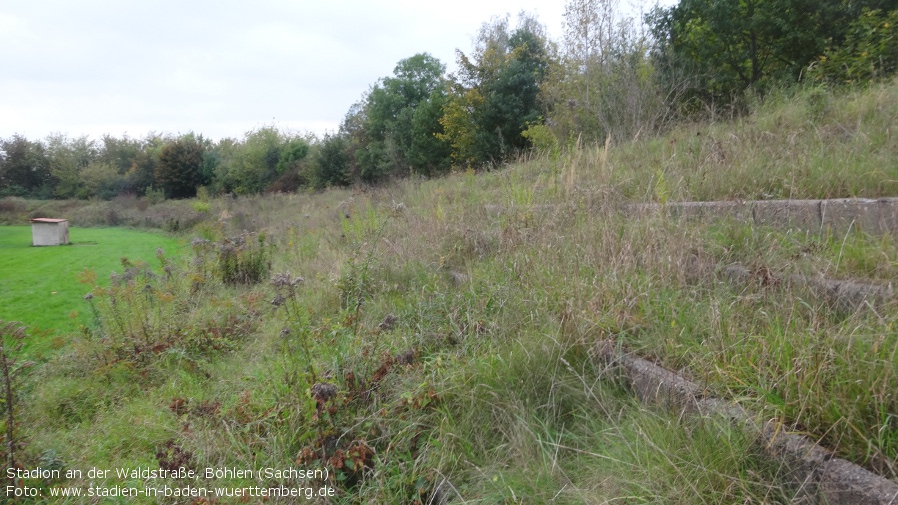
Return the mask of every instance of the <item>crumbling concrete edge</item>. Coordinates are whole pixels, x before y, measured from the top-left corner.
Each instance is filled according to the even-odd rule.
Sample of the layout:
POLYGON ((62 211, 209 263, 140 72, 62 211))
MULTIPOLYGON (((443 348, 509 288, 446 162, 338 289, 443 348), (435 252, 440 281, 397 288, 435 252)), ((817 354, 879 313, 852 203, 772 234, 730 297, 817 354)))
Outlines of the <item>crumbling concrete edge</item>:
MULTIPOLYGON (((876 236, 898 231, 898 196, 877 199, 855 198, 816 200, 754 200, 669 202, 665 204, 649 203, 623 204, 619 208, 626 216, 642 216, 659 213, 672 219, 695 220, 699 221, 726 218, 755 225, 764 225, 782 228, 790 228, 812 233, 816 233, 826 230, 843 233, 858 229, 876 236)), ((494 219, 520 207, 533 212, 548 213, 563 207, 557 204, 510 205, 484 204, 483 208, 486 214, 494 219)))
MULTIPOLYGON (((852 230, 860 230, 875 235, 881 235, 898 231, 898 196, 874 199, 853 198, 818 200, 754 200, 669 202, 665 204, 649 203, 622 204, 618 207, 623 214, 634 217, 659 214, 672 219, 699 221, 727 218, 754 225, 763 225, 798 230, 811 233, 818 233, 826 230, 839 233, 846 233, 852 230)), ((482 209, 493 219, 520 208, 539 213, 548 213, 565 207, 561 204, 504 205, 484 204, 482 209)))
POLYGON ((827 229, 839 232, 847 232, 853 229, 859 229, 872 234, 883 234, 898 231, 898 197, 886 197, 877 199, 855 198, 812 200, 748 200, 693 202, 670 202, 662 205, 653 203, 623 205, 622 210, 626 215, 638 215, 661 212, 670 218, 692 220, 715 219, 726 217, 751 224, 793 228, 815 233, 827 229))
POLYGON ((738 404, 705 395, 707 388, 639 357, 623 352, 612 342, 605 341, 598 344, 593 351, 593 356, 627 385, 642 403, 657 405, 683 413, 705 416, 720 416, 754 436, 767 455, 779 462, 788 474, 783 476, 794 486, 801 496, 820 503, 859 505, 898 505, 898 483, 875 474, 853 463, 834 456, 832 452, 820 446, 804 436, 784 431, 782 425, 772 421, 762 422, 738 404))
MULTIPOLYGON (((849 312, 871 308, 876 309, 882 307, 898 298, 893 283, 877 284, 854 280, 842 280, 832 279, 821 276, 808 276, 793 274, 784 279, 794 285, 803 287, 819 298, 838 310, 849 312)), ((753 276, 752 270, 738 264, 732 264, 721 268, 720 275, 733 285, 746 285, 753 276)))

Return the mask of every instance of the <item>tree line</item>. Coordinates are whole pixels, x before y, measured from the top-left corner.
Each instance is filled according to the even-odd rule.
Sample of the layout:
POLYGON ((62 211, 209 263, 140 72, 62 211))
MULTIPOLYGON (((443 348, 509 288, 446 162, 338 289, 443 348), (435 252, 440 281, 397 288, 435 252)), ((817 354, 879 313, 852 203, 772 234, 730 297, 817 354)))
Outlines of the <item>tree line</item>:
POLYGON ((399 61, 391 75, 380 79, 347 112, 337 131, 318 137, 265 126, 246 133, 241 139, 227 138, 214 142, 195 132, 181 135, 151 134, 143 138, 105 136, 98 140, 58 134, 34 141, 17 134, 0 140, 0 194, 44 198, 111 198, 120 194, 158 194, 168 198, 193 197, 201 186, 213 193, 251 194, 363 183, 372 184, 399 177, 442 175, 454 169, 490 169, 531 149, 556 150, 576 142, 624 141, 661 132, 679 120, 722 110, 738 113, 750 97, 758 98, 778 87, 807 83, 818 85, 857 85, 894 74, 898 67, 898 13, 893 0, 683 0, 669 8, 656 7, 641 18, 622 15, 615 0, 567 0, 561 41, 551 40, 536 17, 521 12, 513 26, 508 16, 483 23, 469 52, 457 51, 457 72, 448 74, 444 63, 424 52, 399 61))

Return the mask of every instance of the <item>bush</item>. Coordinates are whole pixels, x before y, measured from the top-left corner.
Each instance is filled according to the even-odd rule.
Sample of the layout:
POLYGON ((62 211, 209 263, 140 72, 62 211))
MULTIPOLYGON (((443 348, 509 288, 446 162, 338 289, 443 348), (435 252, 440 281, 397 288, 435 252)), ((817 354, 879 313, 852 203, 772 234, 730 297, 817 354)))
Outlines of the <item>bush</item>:
POLYGON ((868 82, 876 78, 886 77, 895 73, 898 68, 898 9, 884 14, 881 10, 864 9, 862 15, 850 25, 845 43, 834 50, 830 50, 813 65, 809 73, 813 79, 842 84, 852 84, 868 82))
POLYGON ((217 276, 223 283, 232 285, 241 284, 256 284, 268 277, 271 267, 271 259, 270 246, 266 241, 265 234, 245 232, 243 234, 213 243, 205 239, 195 239, 193 245, 196 256, 195 264, 200 265, 202 269, 214 270, 217 276))
POLYGON ((145 194, 145 198, 149 203, 151 205, 155 205, 160 203, 165 200, 164 190, 160 189, 156 189, 151 186, 147 190, 145 194))
POLYGON ((208 212, 210 209, 210 203, 207 201, 195 201, 191 203, 191 207, 197 212, 204 213, 208 212))
POLYGON ((192 135, 185 135, 180 139, 170 142, 163 147, 159 157, 159 162, 155 172, 156 179, 165 191, 166 196, 173 198, 188 198, 196 195, 197 188, 201 183, 205 149, 201 138, 197 139, 192 135))

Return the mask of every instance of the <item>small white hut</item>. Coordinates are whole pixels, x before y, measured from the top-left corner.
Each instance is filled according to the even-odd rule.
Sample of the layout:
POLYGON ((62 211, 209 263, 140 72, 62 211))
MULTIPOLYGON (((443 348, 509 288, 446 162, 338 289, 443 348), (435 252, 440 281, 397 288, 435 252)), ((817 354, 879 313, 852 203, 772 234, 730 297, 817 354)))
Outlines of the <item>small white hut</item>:
POLYGON ((68 219, 39 218, 31 218, 33 237, 32 246, 51 246, 69 244, 68 219))

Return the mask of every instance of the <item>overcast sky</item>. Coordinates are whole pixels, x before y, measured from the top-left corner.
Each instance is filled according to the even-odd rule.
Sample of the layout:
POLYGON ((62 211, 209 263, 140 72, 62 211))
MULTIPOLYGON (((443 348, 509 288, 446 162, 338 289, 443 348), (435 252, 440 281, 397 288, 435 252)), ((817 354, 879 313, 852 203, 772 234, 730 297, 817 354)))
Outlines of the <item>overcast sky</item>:
POLYGON ((315 0, 197 1, 183 0, 0 0, 0 139, 19 133, 34 141, 53 133, 98 138, 103 135, 142 137, 150 132, 169 133, 199 132, 209 138, 236 137, 264 125, 319 134, 335 130, 351 105, 379 78, 390 75, 397 61, 425 51, 454 69, 456 48, 468 53, 479 26, 494 16, 515 15, 523 9, 538 16, 554 39, 560 38, 565 0, 457 0, 446 2, 423 0, 315 0))

